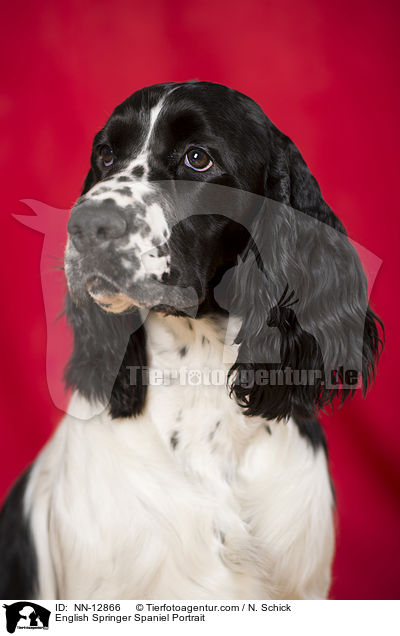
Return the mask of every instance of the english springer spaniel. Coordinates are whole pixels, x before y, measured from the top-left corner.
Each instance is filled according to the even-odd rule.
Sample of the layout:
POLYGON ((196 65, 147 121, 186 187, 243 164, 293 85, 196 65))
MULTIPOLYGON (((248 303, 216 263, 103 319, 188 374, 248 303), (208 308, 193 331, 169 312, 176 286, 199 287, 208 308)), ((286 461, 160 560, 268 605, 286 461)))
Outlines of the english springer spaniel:
POLYGON ((342 225, 322 197, 320 189, 295 145, 273 125, 254 101, 230 88, 206 82, 160 84, 139 90, 117 107, 94 141, 90 168, 81 195, 70 213, 65 260, 68 294, 65 311, 74 334, 74 349, 66 371, 67 385, 75 389, 69 411, 42 452, 10 492, 0 518, 0 598, 169 599, 324 599, 329 592, 334 544, 334 496, 329 474, 325 438, 316 416, 321 409, 350 397, 359 385, 365 391, 373 378, 381 347, 380 322, 369 307, 364 271, 342 225))

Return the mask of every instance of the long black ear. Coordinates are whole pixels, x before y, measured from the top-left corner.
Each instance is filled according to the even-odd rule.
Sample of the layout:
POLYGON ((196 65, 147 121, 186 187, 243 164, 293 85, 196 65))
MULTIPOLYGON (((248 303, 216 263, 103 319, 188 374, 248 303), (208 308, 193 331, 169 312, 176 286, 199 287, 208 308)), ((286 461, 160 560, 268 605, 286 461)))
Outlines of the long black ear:
POLYGON ((343 226, 323 199, 318 185, 294 144, 268 121, 269 157, 265 172, 265 200, 251 228, 252 237, 235 272, 233 310, 243 321, 236 341, 239 345, 238 357, 230 372, 232 391, 248 415, 256 415, 271 419, 293 416, 299 420, 311 419, 322 408, 339 398, 341 402, 353 395, 357 384, 361 383, 365 393, 374 375, 382 344, 378 327, 381 323, 368 306, 366 278, 355 250, 349 241, 343 226))
POLYGON ((74 349, 65 371, 66 386, 75 388, 90 401, 97 400, 108 405, 112 418, 137 416, 143 410, 146 394, 146 386, 143 382, 146 364, 146 343, 145 332, 139 312, 123 315, 116 315, 107 313, 93 303, 83 307, 76 306, 67 293, 66 304, 67 319, 73 330, 74 342, 74 349))

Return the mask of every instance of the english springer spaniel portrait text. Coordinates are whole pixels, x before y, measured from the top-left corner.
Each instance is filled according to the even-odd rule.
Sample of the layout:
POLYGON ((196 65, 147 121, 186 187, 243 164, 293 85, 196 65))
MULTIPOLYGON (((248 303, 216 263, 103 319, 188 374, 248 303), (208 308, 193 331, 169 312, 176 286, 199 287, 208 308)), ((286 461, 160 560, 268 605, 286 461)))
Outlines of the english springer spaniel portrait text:
POLYGON ((382 323, 369 307, 366 279, 360 260, 339 219, 325 202, 318 185, 294 143, 278 130, 253 100, 223 85, 197 81, 150 86, 138 91, 118 106, 94 139, 89 172, 69 218, 65 254, 65 272, 68 288, 65 311, 75 341, 65 373, 66 385, 73 390, 70 407, 51 439, 8 496, 0 517, 0 599, 323 599, 329 594, 334 546, 335 495, 329 472, 326 441, 318 417, 319 412, 339 406, 359 390, 365 394, 374 377, 382 343, 382 323))

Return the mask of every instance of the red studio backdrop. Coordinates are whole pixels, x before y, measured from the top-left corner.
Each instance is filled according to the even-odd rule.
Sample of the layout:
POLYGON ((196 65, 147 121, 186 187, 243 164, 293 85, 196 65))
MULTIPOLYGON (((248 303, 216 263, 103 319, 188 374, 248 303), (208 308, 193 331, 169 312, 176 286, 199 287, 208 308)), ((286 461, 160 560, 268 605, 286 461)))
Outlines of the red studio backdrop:
MULTIPOLYGON (((350 237, 384 261, 371 292, 372 305, 386 323, 386 345, 375 385, 365 401, 358 396, 332 416, 322 416, 329 443, 331 467, 337 495, 337 549, 331 598, 344 599, 400 598, 400 431, 396 407, 398 395, 396 362, 400 359, 397 329, 399 311, 397 267, 399 231, 397 203, 399 128, 398 52, 400 7, 389 0, 307 0, 241 1, 125 0, 83 2, 79 0, 41 1, 14 0, 1 7, 3 71, 0 87, 0 115, 3 124, 0 145, 2 183, 1 320, 2 343, 0 428, 1 434, 0 495, 2 499, 16 477, 36 455, 63 414, 51 400, 46 373, 47 329, 40 274, 43 235, 15 220, 11 214, 34 214, 21 200, 30 198, 67 210, 78 195, 89 164, 91 140, 118 102, 145 85, 174 80, 200 79, 226 84, 255 98, 275 124, 295 141, 321 186, 325 198, 347 227, 350 237)), ((66 327, 61 327, 56 350, 51 352, 60 370, 68 357, 70 342, 66 327)), ((61 284, 51 289, 51 302, 61 310, 64 290, 61 284)), ((61 376, 52 380, 63 397, 61 376)), ((62 246, 55 257, 62 257, 62 246)))

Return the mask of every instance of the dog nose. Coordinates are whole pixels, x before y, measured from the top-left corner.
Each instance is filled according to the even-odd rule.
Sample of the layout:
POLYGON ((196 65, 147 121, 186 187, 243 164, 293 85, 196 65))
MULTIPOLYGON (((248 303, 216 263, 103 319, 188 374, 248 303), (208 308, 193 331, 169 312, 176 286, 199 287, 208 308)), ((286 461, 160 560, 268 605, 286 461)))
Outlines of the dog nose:
POLYGON ((94 205, 90 202, 86 202, 81 204, 72 210, 70 219, 68 223, 68 231, 77 249, 81 250, 86 247, 95 245, 100 246, 111 239, 117 239, 121 237, 125 234, 127 227, 127 223, 118 210, 114 206, 110 207, 105 204, 100 205, 94 205))

